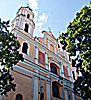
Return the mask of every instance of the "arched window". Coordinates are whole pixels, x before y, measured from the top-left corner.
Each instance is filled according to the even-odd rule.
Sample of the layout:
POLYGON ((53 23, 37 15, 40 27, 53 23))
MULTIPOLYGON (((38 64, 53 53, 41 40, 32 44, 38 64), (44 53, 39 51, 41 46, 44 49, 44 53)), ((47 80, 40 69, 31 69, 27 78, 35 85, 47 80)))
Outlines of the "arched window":
POLYGON ((41 86, 40 91, 40 100, 44 100, 44 90, 43 86, 41 86))
POLYGON ((50 65, 51 69, 51 73, 52 72, 56 74, 57 74, 57 68, 55 64, 51 63, 50 65))
POLYGON ((24 42, 23 44, 22 51, 23 53, 27 54, 27 51, 28 47, 27 43, 24 42))
POLYGON ((73 77, 74 81, 75 79, 75 75, 74 71, 72 71, 73 77))
POLYGON ((30 15, 28 13, 27 16, 28 20, 30 17, 30 15))
POLYGON ((24 31, 28 33, 28 26, 29 28, 28 24, 25 24, 25 28, 24 31))
POLYGON ((59 87, 57 83, 58 82, 53 81, 55 82, 52 82, 52 87, 53 93, 53 97, 58 97, 59 99, 60 96, 59 91, 59 87))
POLYGON ((16 97, 16 99, 14 100, 22 100, 22 95, 21 94, 17 94, 16 97))

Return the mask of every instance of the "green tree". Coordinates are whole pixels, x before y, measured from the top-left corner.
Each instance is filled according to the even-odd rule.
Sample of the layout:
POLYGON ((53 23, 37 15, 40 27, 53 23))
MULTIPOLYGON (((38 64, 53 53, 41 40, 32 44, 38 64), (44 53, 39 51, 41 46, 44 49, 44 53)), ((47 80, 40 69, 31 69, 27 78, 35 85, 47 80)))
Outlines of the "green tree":
POLYGON ((72 22, 70 22, 67 28, 67 32, 66 33, 62 33, 60 37, 61 38, 61 42, 63 45, 63 49, 66 49, 67 53, 68 51, 73 58, 74 56, 74 59, 72 59, 72 66, 77 68, 77 72, 79 73, 79 70, 82 74, 82 76, 78 77, 78 78, 74 84, 74 89, 76 94, 77 93, 84 98, 88 100, 89 97, 91 100, 91 0, 90 2, 90 6, 88 7, 86 6, 81 9, 79 13, 78 11, 76 14, 76 16, 72 22))
POLYGON ((20 45, 19 41, 18 41, 16 36, 10 32, 10 34, 8 30, 9 25, 9 21, 5 22, 4 20, 2 23, 0 19, 0 93, 6 95, 8 94, 6 93, 12 90, 15 91, 16 84, 13 83, 14 78, 12 78, 12 75, 10 73, 11 70, 13 70, 13 66, 17 64, 20 60, 23 61, 23 57, 21 53, 20 55, 18 50, 20 46, 20 45))

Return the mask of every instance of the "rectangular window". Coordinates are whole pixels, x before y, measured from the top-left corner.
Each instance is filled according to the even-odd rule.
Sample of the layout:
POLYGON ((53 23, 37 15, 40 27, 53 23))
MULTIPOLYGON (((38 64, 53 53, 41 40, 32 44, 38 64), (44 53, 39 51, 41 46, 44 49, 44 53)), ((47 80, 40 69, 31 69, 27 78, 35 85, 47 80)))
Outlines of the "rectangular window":
POLYGON ((45 65, 45 54, 40 51, 39 52, 39 63, 43 65, 45 65))
POLYGON ((68 78, 69 78, 68 73, 67 66, 66 68, 63 64, 64 76, 68 78))

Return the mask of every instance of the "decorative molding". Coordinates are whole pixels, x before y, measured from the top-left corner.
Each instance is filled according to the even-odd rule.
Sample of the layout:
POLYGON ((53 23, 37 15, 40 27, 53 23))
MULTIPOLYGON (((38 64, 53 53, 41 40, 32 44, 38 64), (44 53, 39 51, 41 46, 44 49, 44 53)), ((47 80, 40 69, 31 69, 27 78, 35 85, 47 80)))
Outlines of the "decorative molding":
POLYGON ((39 48, 42 48, 42 50, 47 51, 48 54, 52 55, 52 56, 54 56, 62 61, 63 60, 64 62, 67 63, 68 65, 70 65, 70 62, 67 61, 66 59, 63 58, 63 57, 59 57, 59 56, 57 56, 57 54, 54 53, 49 50, 49 49, 46 48, 45 46, 42 46, 41 44, 38 43, 39 43, 33 40, 32 38, 30 38, 22 33, 22 32, 19 32, 18 30, 14 29, 16 31, 21 35, 21 36, 18 35, 20 37, 25 40, 23 37, 25 37, 26 39, 30 40, 31 42, 28 41, 31 44, 35 46, 38 45, 39 48), (22 38, 21 36, 23 36, 22 38), (31 43, 32 42, 32 43, 31 43))

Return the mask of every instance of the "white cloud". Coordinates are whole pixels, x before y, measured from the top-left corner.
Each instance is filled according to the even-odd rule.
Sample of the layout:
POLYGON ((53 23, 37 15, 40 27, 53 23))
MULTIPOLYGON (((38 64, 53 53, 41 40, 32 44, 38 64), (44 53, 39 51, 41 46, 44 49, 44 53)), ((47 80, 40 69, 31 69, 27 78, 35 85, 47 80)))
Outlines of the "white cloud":
POLYGON ((37 10, 38 10, 38 1, 40 0, 29 0, 30 6, 33 10, 34 14, 34 21, 37 22, 38 18, 38 11, 34 11, 37 10))
POLYGON ((39 21, 47 22, 48 16, 48 14, 44 13, 43 14, 39 16, 39 21))
POLYGON ((46 22, 47 22, 48 16, 48 14, 46 13, 44 13, 38 17, 38 2, 41 0, 29 0, 30 6, 33 10, 34 14, 34 20, 36 28, 38 28, 38 30, 41 30, 42 25, 46 22))
POLYGON ((29 0, 30 5, 33 10, 38 9, 38 1, 40 0, 29 0))
POLYGON ((38 22, 37 24, 36 22, 36 27, 38 27, 38 30, 41 30, 41 26, 42 26, 44 22, 38 22))
POLYGON ((39 16, 38 23, 36 23, 36 26, 39 28, 37 29, 41 31, 41 28, 44 23, 47 22, 48 16, 48 14, 44 13, 43 14, 39 16))
POLYGON ((38 12, 36 11, 34 11, 34 20, 36 23, 38 19, 37 15, 38 17, 38 12))

